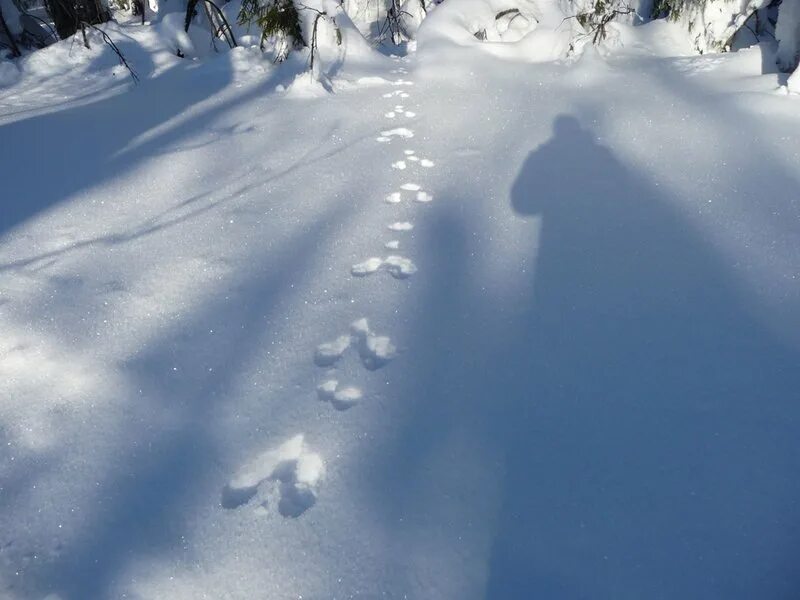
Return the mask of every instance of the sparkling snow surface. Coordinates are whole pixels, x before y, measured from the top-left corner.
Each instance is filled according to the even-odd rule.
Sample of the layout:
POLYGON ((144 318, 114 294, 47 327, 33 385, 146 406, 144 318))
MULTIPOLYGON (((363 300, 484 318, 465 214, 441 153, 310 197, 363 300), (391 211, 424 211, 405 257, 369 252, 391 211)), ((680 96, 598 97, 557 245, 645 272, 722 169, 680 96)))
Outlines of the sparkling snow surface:
POLYGON ((352 63, 332 80, 333 90, 242 49, 198 61, 173 59, 167 50, 129 51, 143 81, 134 88, 106 53, 62 73, 68 47, 49 48, 38 55, 39 69, 5 74, 0 101, 0 595, 11 600, 374 598, 444 599, 789 598, 798 594, 800 455, 800 96, 785 94, 775 73, 762 75, 762 47, 725 55, 688 56, 670 40, 667 24, 619 29, 624 45, 602 56, 590 48, 576 61, 540 62, 444 36, 447 12, 423 22, 417 53, 352 63))

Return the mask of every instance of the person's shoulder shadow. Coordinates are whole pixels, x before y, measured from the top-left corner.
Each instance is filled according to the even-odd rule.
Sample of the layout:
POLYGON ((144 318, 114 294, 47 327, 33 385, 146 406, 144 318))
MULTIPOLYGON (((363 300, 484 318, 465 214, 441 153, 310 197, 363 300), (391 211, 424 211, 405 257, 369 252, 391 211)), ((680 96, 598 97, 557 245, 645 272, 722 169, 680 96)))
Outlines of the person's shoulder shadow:
POLYGON ((575 117, 562 115, 554 120, 552 139, 531 152, 522 166, 511 190, 512 207, 519 215, 537 215, 565 209, 573 212, 579 206, 602 208, 602 204, 610 195, 631 184, 627 170, 614 156, 608 148, 599 144, 589 132, 583 129, 575 117), (564 206, 564 202, 570 202, 570 206, 564 206))

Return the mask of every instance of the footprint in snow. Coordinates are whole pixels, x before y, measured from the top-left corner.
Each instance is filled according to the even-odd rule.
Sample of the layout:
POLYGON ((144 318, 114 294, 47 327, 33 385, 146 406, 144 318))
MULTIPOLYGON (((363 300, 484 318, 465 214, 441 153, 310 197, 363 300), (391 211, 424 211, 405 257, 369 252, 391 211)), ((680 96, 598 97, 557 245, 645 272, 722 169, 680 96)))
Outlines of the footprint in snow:
POLYGON ((409 277, 416 273, 417 269, 413 262, 409 259, 404 257, 394 255, 390 255, 384 259, 377 257, 372 257, 351 267, 351 274, 356 277, 364 277, 372 274, 380 270, 384 270, 396 279, 404 279, 409 277))
POLYGON ((376 257, 372 257, 351 267, 351 275, 358 277, 362 277, 373 273, 379 270, 383 265, 383 259, 376 257))
POLYGON ((405 221, 398 221, 400 222, 395 222, 388 225, 387 228, 391 231, 399 232, 403 232, 412 230, 414 226, 411 222, 405 221))
POLYGON ((414 154, 407 155, 405 160, 411 162, 418 163, 421 167, 426 168, 431 168, 435 166, 435 162, 429 159, 420 158, 414 154))
POLYGON ((380 368, 385 365, 395 357, 396 349, 389 337, 375 334, 370 330, 367 318, 361 318, 352 323, 350 329, 352 339, 361 359, 363 366, 369 370, 375 370, 380 368))
POLYGON ((402 127, 393 129, 382 131, 380 137, 376 138, 377 141, 382 142, 386 142, 391 141, 391 139, 395 137, 406 138, 406 139, 414 137, 414 132, 410 129, 402 127))
MULTIPOLYGON (((269 484, 268 496, 277 500, 277 510, 283 517, 297 518, 316 503, 319 486, 324 476, 325 468, 323 459, 309 449, 304 440, 304 436, 300 434, 293 437, 279 447, 267 450, 239 469, 222 491, 221 503, 224 508, 231 509, 237 508, 249 502, 256 494, 260 486, 269 484)), ((269 499, 261 505, 265 510, 271 503, 269 499)))
MULTIPOLYGON (((430 193, 423 191, 419 185, 414 183, 406 183, 400 186, 401 191, 392 192, 384 198, 386 203, 395 204, 402 202, 402 192, 403 191, 415 192, 415 201, 423 203, 427 203, 432 201, 434 197, 430 193)), ((391 166, 397 169, 405 169, 407 164, 403 161, 399 161, 391 166), (398 163, 402 164, 401 167, 398 163)))
POLYGON ((328 367, 335 364, 349 346, 351 341, 349 335, 341 335, 334 341, 321 344, 317 347, 314 358, 314 363, 320 367, 328 367))
POLYGON ((359 403, 363 395, 359 388, 352 386, 341 387, 336 379, 330 379, 325 381, 317 387, 317 393, 320 400, 330 402, 335 409, 342 411, 349 409, 359 403))
MULTIPOLYGON (((364 367, 370 370, 375 370, 387 364, 395 355, 395 348, 389 337, 378 335, 371 331, 366 318, 361 318, 351 324, 349 334, 341 335, 332 342, 320 344, 317 348, 315 355, 315 363, 319 366, 331 366, 342 357, 346 350, 351 347, 355 348, 358 353, 364 367), (321 354, 330 359, 320 363, 317 359, 321 354)), ((324 387, 320 393, 326 394, 329 392, 335 395, 339 390, 337 381, 335 386, 331 383, 324 387)), ((347 396, 353 397, 353 393, 347 393, 338 400, 345 401, 347 396)), ((358 388, 344 388, 344 390, 350 390, 358 388)), ((355 400, 361 399, 359 395, 355 400)))

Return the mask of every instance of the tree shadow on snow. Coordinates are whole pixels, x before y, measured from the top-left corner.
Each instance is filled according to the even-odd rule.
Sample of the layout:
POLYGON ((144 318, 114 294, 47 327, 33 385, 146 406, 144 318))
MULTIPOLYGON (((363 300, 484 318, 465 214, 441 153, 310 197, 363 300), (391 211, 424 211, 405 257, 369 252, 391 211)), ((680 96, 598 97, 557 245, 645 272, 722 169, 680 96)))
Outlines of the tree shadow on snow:
MULTIPOLYGON (((0 145, 0 172, 14 174, 6 182, 0 215, 0 237, 29 219, 83 190, 98 186, 136 168, 139 162, 153 158, 186 137, 206 129, 221 115, 265 93, 295 74, 289 69, 276 69, 261 83, 249 91, 199 109, 190 117, 153 135, 138 145, 128 147, 134 140, 177 117, 197 104, 211 98, 231 84, 233 68, 220 58, 205 63, 181 65, 124 92, 74 107, 24 118, 0 125, 0 138, 9 141, 0 145)), ((215 140, 240 133, 217 129, 215 140)), ((113 196, 103 210, 113 210, 113 196)))
MULTIPOLYGON (((618 160, 571 116, 556 119, 552 138, 528 155, 511 189, 511 206, 518 218, 542 221, 532 280, 514 301, 501 300, 477 281, 472 256, 480 254, 470 234, 481 225, 442 213, 424 233, 429 264, 419 273, 427 286, 407 355, 409 373, 401 397, 411 404, 393 439, 382 448, 370 470, 380 508, 390 524, 400 519, 456 531, 451 537, 454 547, 471 527, 458 521, 462 503, 491 506, 494 492, 468 486, 434 504, 436 482, 422 494, 413 481, 439 481, 425 475, 447 452, 448 439, 459 430, 478 454, 501 457, 478 467, 459 456, 444 457, 449 470, 468 469, 502 482, 496 508, 483 511, 486 523, 495 523, 484 593, 486 598, 720 598, 789 597, 800 588, 794 560, 798 553, 800 438, 800 350, 777 338, 756 320, 720 256, 670 208, 668 200, 618 160)), ((478 569, 464 567, 477 590, 483 585, 478 569)))
POLYGON ((190 557, 194 541, 187 523, 196 513, 197 507, 212 505, 218 494, 219 443, 227 443, 226 432, 216 418, 249 363, 262 347, 278 310, 294 283, 308 271, 320 244, 335 233, 352 212, 355 206, 341 203, 324 210, 307 229, 287 242, 279 254, 255 255, 230 283, 210 292, 208 298, 166 330, 121 367, 132 380, 131 388, 139 390, 138 406, 130 408, 124 436, 116 442, 115 453, 121 457, 112 470, 97 474, 97 489, 80 533, 64 545, 60 558, 28 569, 22 582, 44 594, 55 591, 69 599, 110 598, 126 583, 122 578, 127 568, 165 555, 190 557))

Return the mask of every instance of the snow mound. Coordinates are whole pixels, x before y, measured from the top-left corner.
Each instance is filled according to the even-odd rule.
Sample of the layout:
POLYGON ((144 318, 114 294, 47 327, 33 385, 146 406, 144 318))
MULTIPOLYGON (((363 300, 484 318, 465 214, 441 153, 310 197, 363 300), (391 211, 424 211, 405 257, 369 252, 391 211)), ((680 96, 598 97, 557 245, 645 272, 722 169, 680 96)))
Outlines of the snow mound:
POLYGON ((800 94, 800 69, 798 69, 790 76, 787 82, 787 88, 790 93, 800 94))
POLYGON ((7 61, 0 61, 0 88, 9 86, 15 83, 19 78, 19 71, 13 62, 7 61))
POLYGON ((566 13, 556 4, 535 4, 527 0, 463 0, 441 5, 420 26, 417 39, 419 49, 440 46, 473 46, 501 58, 527 62, 550 62, 566 56, 576 30, 572 21, 565 21, 566 13))

